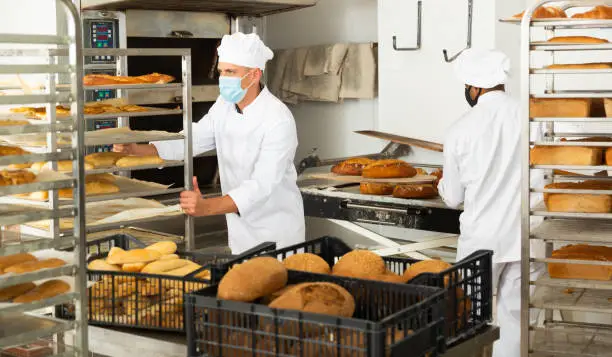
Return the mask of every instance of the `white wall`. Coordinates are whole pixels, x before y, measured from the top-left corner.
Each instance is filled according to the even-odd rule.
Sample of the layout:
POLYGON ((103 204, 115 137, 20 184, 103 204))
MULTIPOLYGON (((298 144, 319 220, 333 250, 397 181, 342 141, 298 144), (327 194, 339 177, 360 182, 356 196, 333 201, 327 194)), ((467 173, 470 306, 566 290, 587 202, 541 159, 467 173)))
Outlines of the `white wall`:
MULTIPOLYGON (((377 33, 376 0, 320 0, 316 6, 298 11, 270 16, 266 20, 266 42, 272 49, 279 49, 326 44, 352 42, 377 42, 377 33)), ((375 129, 378 113, 378 100, 348 100, 341 104, 311 102, 290 106, 297 124, 299 144, 296 158, 298 162, 316 147, 320 158, 329 158, 377 152, 384 146, 380 141, 352 133, 354 130, 375 129)))

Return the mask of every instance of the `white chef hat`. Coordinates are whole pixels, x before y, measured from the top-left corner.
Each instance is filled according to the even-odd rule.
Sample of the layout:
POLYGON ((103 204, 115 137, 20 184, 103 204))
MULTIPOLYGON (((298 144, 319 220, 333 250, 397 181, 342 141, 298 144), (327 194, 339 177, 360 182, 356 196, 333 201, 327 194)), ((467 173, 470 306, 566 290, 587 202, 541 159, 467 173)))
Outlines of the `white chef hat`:
POLYGON ((220 45, 217 50, 219 58, 219 62, 223 62, 245 67, 265 69, 266 62, 273 58, 273 52, 263 43, 258 35, 253 33, 247 34, 238 32, 231 35, 224 35, 220 45))
POLYGON ((492 88, 498 85, 506 83, 510 69, 510 59, 502 52, 494 50, 476 49, 471 48, 464 51, 457 59, 455 65, 455 71, 458 78, 465 84, 476 87, 485 89, 492 88))

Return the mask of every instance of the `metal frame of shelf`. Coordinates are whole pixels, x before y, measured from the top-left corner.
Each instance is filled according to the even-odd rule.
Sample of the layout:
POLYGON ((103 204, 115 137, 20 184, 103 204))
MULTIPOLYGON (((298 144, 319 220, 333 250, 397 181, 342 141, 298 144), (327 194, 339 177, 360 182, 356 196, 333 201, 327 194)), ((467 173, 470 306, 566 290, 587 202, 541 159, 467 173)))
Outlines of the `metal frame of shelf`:
MULTIPOLYGON (((530 207, 531 195, 546 192, 602 194, 612 194, 612 191, 594 192, 590 190, 557 190, 531 187, 530 178, 533 170, 546 170, 548 179, 567 180, 562 176, 552 174, 552 170, 611 170, 610 166, 603 165, 595 166, 548 165, 530 166, 530 149, 533 144, 551 146, 587 146, 612 147, 610 142, 590 142, 586 143, 558 142, 555 138, 565 136, 564 133, 555 133, 555 123, 600 123, 609 122, 610 118, 530 118, 530 98, 612 98, 612 87, 605 90, 555 90, 555 77, 567 74, 598 75, 612 72, 611 70, 561 70, 532 68, 532 53, 539 52, 548 53, 554 65, 556 51, 612 51, 611 44, 554 44, 532 40, 533 28, 544 28, 546 36, 553 37, 557 29, 570 30, 612 28, 612 20, 601 20, 555 19, 551 20, 531 19, 536 8, 559 0, 541 0, 527 9, 522 19, 500 20, 521 25, 521 56, 522 156, 522 224, 521 339, 521 357, 558 355, 569 356, 594 356, 606 350, 592 349, 601 345, 593 342, 597 334, 592 331, 593 325, 584 323, 566 323, 555 321, 553 311, 566 311, 604 313, 612 313, 609 295, 612 285, 608 282, 573 279, 553 279, 546 273, 535 281, 530 281, 530 262, 584 264, 610 266, 610 262, 552 259, 551 255, 554 243, 612 243, 612 213, 576 213, 548 212, 544 206, 530 207), (546 243, 546 253, 544 257, 531 257, 531 244, 534 240, 546 243), (532 123, 541 123, 545 128, 544 138, 536 141, 531 140, 532 123), (536 308, 544 309, 544 323, 531 325, 530 310, 536 308), (545 92, 536 93, 532 86, 532 80, 545 80, 545 92), (537 227, 531 228, 531 217, 543 217, 545 221, 537 227), (566 334, 574 334, 573 342, 566 334), (535 286, 533 297, 529 291, 535 286), (560 348, 559 341, 565 344, 560 348)), ((562 3, 565 8, 605 5, 612 5, 611 0, 570 0, 562 3)), ((581 132, 582 137, 610 135, 606 128, 602 133, 581 132)), ((601 179, 601 177, 588 175, 583 177, 572 177, 575 180, 601 179)), ((599 327, 612 329, 612 325, 599 327)), ((576 136, 573 132, 566 136, 576 136)), ((612 344, 608 339, 608 347, 612 344)))
MULTIPOLYGON (((19 164, 38 161, 49 161, 52 168, 57 169, 57 162, 61 160, 73 160, 72 177, 48 181, 43 181, 0 188, 0 196, 48 190, 50 199, 45 205, 17 205, 3 201, 0 205, 0 225, 16 225, 44 219, 52 220, 49 238, 34 237, 7 230, 0 231, 0 256, 23 252, 33 252, 45 249, 72 248, 75 256, 74 263, 61 267, 14 275, 6 274, 0 277, 0 287, 6 287, 21 283, 68 276, 74 278, 74 291, 53 298, 30 303, 5 305, 0 308, 0 348, 27 343, 43 337, 75 330, 76 340, 72 356, 88 356, 86 280, 84 166, 84 137, 82 72, 83 62, 81 51, 82 34, 78 10, 70 0, 56 0, 56 7, 63 7, 67 14, 66 21, 73 21, 74 33, 68 36, 11 34, 0 34, 0 43, 16 45, 31 44, 50 46, 58 45, 62 48, 20 49, 1 49, 0 57, 39 57, 45 64, 21 64, 1 65, 0 72, 4 74, 34 73, 45 74, 46 79, 44 89, 38 94, 0 96, 0 105, 45 104, 48 115, 42 124, 0 127, 0 134, 5 136, 45 132, 47 145, 43 153, 0 157, 0 165, 19 164), (22 313, 35 311, 59 302, 73 302, 76 308, 76 321, 67 322, 22 313), (73 208, 59 208, 58 189, 73 188, 73 208), (74 223, 70 237, 62 237, 59 233, 59 218, 73 217, 74 223), (58 103, 70 105, 71 111, 70 121, 58 122, 56 107, 58 103), (71 139, 70 150, 59 151, 56 138, 60 132, 69 132, 71 139), (66 90, 60 93, 57 88, 61 86, 66 90)), ((64 21, 58 16, 57 21, 64 21)))

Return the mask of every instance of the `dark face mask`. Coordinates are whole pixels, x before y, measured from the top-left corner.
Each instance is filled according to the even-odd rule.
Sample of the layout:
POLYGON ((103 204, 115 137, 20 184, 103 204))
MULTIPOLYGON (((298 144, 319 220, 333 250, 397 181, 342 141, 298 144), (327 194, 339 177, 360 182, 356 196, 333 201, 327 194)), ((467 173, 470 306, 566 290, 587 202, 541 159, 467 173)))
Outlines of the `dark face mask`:
POLYGON ((474 107, 477 103, 482 91, 482 89, 478 89, 478 93, 474 99, 471 98, 470 91, 473 87, 471 86, 467 86, 465 89, 465 98, 468 104, 472 107, 474 107))

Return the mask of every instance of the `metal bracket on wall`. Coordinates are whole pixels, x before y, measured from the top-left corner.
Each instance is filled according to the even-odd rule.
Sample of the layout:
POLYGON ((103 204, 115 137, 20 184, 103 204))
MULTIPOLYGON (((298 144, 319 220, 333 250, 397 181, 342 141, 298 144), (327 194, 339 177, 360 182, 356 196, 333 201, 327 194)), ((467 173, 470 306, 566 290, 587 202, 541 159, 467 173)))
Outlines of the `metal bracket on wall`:
POLYGON ((448 63, 453 62, 459 55, 472 46, 472 31, 473 9, 473 0, 468 0, 468 21, 467 40, 467 44, 465 48, 453 56, 449 58, 448 53, 446 49, 443 49, 443 53, 445 61, 448 63))
POLYGON ((422 21, 422 1, 419 0, 417 3, 418 14, 417 23, 417 42, 416 47, 410 47, 412 48, 404 47, 398 47, 397 44, 397 38, 395 35, 392 37, 393 43, 393 49, 397 51, 413 51, 420 50, 421 46, 422 21))

